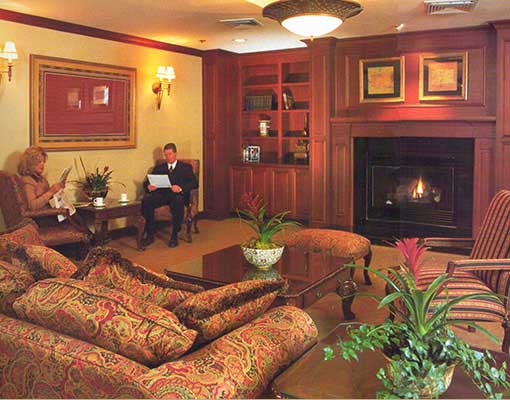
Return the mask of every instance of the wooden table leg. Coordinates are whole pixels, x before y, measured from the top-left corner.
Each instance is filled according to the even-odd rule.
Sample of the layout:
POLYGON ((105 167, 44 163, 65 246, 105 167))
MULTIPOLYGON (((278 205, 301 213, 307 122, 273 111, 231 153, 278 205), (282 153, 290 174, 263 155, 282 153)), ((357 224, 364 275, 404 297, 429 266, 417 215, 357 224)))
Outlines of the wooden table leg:
POLYGON ((142 240, 146 222, 144 217, 140 215, 135 215, 134 225, 137 230, 137 246, 138 250, 143 251, 146 249, 142 246, 142 240))
POLYGON ((94 244, 99 246, 103 245, 107 242, 108 236, 108 221, 106 220, 96 220, 94 223, 95 232, 94 233, 94 244))
POLYGON ((342 297, 342 308, 345 320, 351 320, 355 319, 355 315, 351 309, 357 287, 354 281, 350 279, 340 280, 340 285, 337 290, 338 295, 342 297))

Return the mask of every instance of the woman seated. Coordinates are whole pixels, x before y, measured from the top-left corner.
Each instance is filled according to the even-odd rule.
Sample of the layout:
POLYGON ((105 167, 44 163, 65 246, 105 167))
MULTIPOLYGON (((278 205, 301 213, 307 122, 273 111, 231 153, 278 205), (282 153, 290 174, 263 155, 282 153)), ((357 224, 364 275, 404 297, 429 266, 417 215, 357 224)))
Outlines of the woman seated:
MULTIPOLYGON (((31 146, 25 150, 21 157, 18 167, 18 173, 21 177, 28 204, 29 211, 35 211, 50 207, 49 200, 57 193, 65 187, 65 182, 57 182, 50 186, 46 178, 42 175, 44 171, 47 154, 41 147, 35 146, 31 146)), ((81 231, 90 235, 90 231, 81 217, 76 213, 71 217, 73 225, 81 231)), ((47 221, 42 222, 39 218, 38 223, 44 225, 48 225, 47 221)), ((49 224, 54 224, 53 218, 49 224)))
POLYGON ((47 180, 43 175, 47 154, 41 147, 35 146, 31 146, 25 150, 21 157, 18 167, 18 172, 23 183, 23 187, 27 198, 29 210, 34 211, 50 207, 49 201, 54 195, 65 187, 65 183, 57 182, 50 186, 47 180))

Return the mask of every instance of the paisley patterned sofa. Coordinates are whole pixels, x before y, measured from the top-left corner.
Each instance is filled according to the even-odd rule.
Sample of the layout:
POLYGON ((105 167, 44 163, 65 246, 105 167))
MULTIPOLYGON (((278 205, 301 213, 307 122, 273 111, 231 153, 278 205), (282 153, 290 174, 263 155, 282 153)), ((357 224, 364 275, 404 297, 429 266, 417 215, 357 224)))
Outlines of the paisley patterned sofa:
MULTIPOLYGON (((34 255, 42 246, 31 247, 29 251, 20 252, 19 247, 8 245, 16 250, 10 264, 0 260, 0 398, 256 398, 264 394, 269 384, 275 377, 317 342, 317 330, 311 318, 302 310, 288 306, 272 308, 239 325, 209 342, 201 331, 204 343, 198 341, 183 355, 155 366, 145 365, 117 351, 74 334, 72 325, 82 316, 88 325, 101 321, 93 328, 129 330, 129 318, 119 318, 123 309, 112 309, 112 299, 130 297, 129 303, 136 303, 149 312, 181 319, 190 318, 204 318, 210 321, 208 311, 221 306, 228 311, 220 316, 220 320, 225 321, 243 313, 242 302, 246 300, 246 292, 239 297, 239 284, 232 293, 226 287, 219 295, 232 294, 235 300, 223 299, 217 302, 210 291, 200 291, 178 305, 174 313, 149 302, 131 297, 136 288, 132 286, 128 292, 100 285, 83 277, 84 271, 90 276, 100 273, 97 252, 85 269, 81 268, 73 272, 64 262, 34 278, 34 271, 40 263, 31 260, 28 270, 18 263, 34 255), (83 294, 71 297, 66 286, 75 286, 109 301, 93 303, 83 294), (34 313, 34 306, 47 311, 46 303, 53 307, 51 315, 34 313), (74 301, 80 307, 79 312, 64 309, 74 301), (52 285, 64 287, 65 291, 48 290, 52 285), (37 322, 52 318, 55 326, 37 322), (109 311, 96 319, 97 311, 109 311), (60 302, 64 305, 55 311, 55 304, 60 302), (43 275, 55 275, 57 270, 59 277, 49 278, 43 275), (106 325, 116 319, 123 323, 106 325), (197 305, 202 310, 196 314, 197 305), (54 297, 61 292, 61 299, 54 297)), ((8 238, 0 236, 0 245, 8 240, 38 240, 33 232, 17 232, 8 238)), ((147 279, 145 272, 135 265, 132 270, 137 279, 147 279)), ((160 342, 153 342, 156 352, 161 350, 160 342)), ((58 264, 57 258, 46 256, 54 265, 58 264)), ((152 285, 154 281, 145 281, 144 285, 152 285)), ((187 331, 200 328, 186 326, 187 331)), ((126 264, 124 258, 116 265, 126 264)), ((161 292, 153 293, 155 300, 161 292)), ((114 279, 115 275, 108 275, 107 279, 114 279)), ((260 298, 268 298, 265 292, 260 298)), ((212 331, 219 331, 216 325, 212 331)), ((117 332, 110 332, 112 338, 117 332)))

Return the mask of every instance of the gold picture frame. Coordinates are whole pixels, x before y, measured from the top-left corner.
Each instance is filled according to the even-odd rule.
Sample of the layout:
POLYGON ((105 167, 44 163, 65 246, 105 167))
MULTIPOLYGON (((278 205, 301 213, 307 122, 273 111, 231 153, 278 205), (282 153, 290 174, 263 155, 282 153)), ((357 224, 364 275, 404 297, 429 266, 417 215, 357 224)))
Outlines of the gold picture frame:
POLYGON ((404 83, 405 77, 405 56, 400 57, 365 59, 359 59, 360 103, 391 102, 403 102, 405 99, 405 87, 404 83))
POLYGON ((468 52, 456 52, 454 53, 445 53, 421 54, 419 62, 419 101, 467 100, 468 90, 468 52))
POLYGON ((136 69, 132 68, 35 55, 30 55, 30 77, 30 110, 31 144, 53 151, 68 150, 136 148, 135 111, 136 69))

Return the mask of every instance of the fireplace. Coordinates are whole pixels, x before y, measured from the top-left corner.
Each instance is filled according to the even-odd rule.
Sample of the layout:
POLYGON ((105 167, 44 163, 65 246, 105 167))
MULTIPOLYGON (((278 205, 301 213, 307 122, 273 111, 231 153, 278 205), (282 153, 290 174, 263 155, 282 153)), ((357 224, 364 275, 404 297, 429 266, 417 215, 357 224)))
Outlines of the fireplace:
POLYGON ((472 232, 474 143, 472 139, 447 139, 403 137, 401 138, 356 138, 354 142, 354 215, 355 231, 372 238, 387 239, 408 236, 470 236, 472 232))

